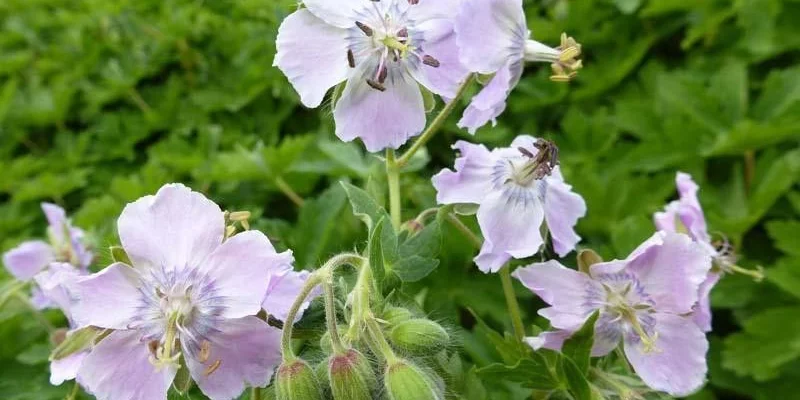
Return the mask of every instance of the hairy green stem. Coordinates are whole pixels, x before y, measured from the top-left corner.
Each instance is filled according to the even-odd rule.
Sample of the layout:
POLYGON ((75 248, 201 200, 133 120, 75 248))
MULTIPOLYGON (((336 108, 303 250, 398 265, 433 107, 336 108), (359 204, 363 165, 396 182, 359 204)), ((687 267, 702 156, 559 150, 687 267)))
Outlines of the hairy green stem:
POLYGON ((441 110, 437 116, 427 128, 412 145, 397 161, 398 167, 402 167, 407 164, 414 154, 424 146, 438 131, 443 125, 458 103, 458 101, 463 95, 473 80, 473 75, 470 75, 463 81, 457 90, 455 97, 441 110))
POLYGON ((69 394, 65 397, 65 400, 73 400, 77 399, 80 387, 78 383, 74 381, 73 387, 69 394))
POLYGON ((514 329, 515 337, 521 342, 525 336, 525 331, 521 315, 519 304, 516 298, 510 274, 510 265, 505 265, 500 269, 499 273, 503 288, 503 290, 511 320, 514 329))
POLYGON ((336 310, 333 285, 332 282, 332 274, 328 274, 323 280, 322 284, 324 292, 325 302, 326 325, 331 339, 332 348, 335 354, 343 354, 345 350, 338 333, 337 326, 336 310))
POLYGON ((279 190, 288 198, 298 207, 302 207, 304 203, 304 199, 294 191, 288 183, 281 177, 275 178, 275 183, 279 190))
POLYGON ((306 298, 308 297, 311 292, 320 282, 320 275, 315 272, 309 276, 300 293, 295 300, 290 309, 284 322, 283 330, 281 339, 282 357, 284 363, 292 362, 296 359, 291 343, 293 326, 298 312, 306 298))
POLYGON ((382 357, 383 357, 387 364, 390 364, 398 359, 391 347, 386 340, 381 329, 377 321, 374 317, 371 316, 365 320, 366 329, 370 338, 382 357))
POLYGON ((386 168, 389 192, 390 212, 392 223, 395 230, 399 230, 402 221, 401 212, 401 199, 399 179, 400 172, 395 155, 395 151, 392 149, 386 149, 386 168))
POLYGON ((481 248, 483 242, 481 238, 479 237, 473 232, 454 214, 451 213, 447 215, 448 221, 463 234, 469 239, 472 245, 479 249, 481 248))

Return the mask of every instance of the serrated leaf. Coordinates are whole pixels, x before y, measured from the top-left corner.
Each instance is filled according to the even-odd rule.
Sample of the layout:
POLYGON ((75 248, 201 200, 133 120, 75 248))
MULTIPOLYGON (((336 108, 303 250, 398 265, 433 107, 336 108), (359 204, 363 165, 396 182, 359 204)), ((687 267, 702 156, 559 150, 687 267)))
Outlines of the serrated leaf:
POLYGON ((340 182, 345 191, 351 204, 354 215, 363 221, 367 226, 370 232, 374 229, 374 225, 382 218, 386 218, 389 216, 384 209, 378 205, 372 197, 365 191, 347 182, 340 182))
POLYGON ((406 257, 402 257, 393 265, 391 270, 404 282, 416 282, 428 276, 439 264, 439 260, 413 255, 406 257))
POLYGON ((562 357, 560 360, 560 371, 567 383, 567 391, 572 395, 575 400, 592 400, 592 390, 584 372, 583 372, 579 366, 568 357, 562 357))
MULTIPOLYGON (((381 218, 376 224, 369 239, 369 262, 372 273, 373 279, 378 287, 378 291, 381 292, 386 269, 384 253, 382 247, 382 232, 385 228, 387 222, 387 218, 381 218)), ((394 231, 391 227, 388 229, 394 231)))
POLYGON ((495 363, 477 370, 478 375, 485 381, 493 382, 508 381, 516 382, 529 389, 542 390, 553 390, 559 388, 561 384, 554 376, 544 357, 536 353, 533 353, 528 357, 521 359, 514 365, 507 365, 495 363))
POLYGON ((774 221, 767 223, 766 228, 776 247, 788 255, 800 256, 800 221, 774 221))
POLYGON ((725 347, 723 351, 723 366, 741 375, 751 376, 757 381, 765 381, 776 378, 780 373, 781 367, 792 361, 800 358, 800 321, 797 317, 800 313, 800 306, 772 308, 755 315, 744 322, 743 331, 729 336, 725 339, 725 347))
POLYGON ((771 268, 767 270, 766 275, 767 279, 778 287, 800 299, 800 256, 781 259, 771 268))
POLYGON ((572 360, 580 373, 585 375, 589 368, 591 352, 594 342, 594 333, 595 325, 600 313, 596 311, 585 321, 581 328, 570 336, 564 343, 562 349, 562 353, 568 358, 572 360))
POLYGON ((300 210, 296 227, 292 235, 293 239, 293 248, 297 264, 303 267, 308 267, 319 263, 324 256, 323 252, 331 240, 331 236, 346 201, 345 191, 338 185, 333 185, 315 199, 307 199, 300 210))

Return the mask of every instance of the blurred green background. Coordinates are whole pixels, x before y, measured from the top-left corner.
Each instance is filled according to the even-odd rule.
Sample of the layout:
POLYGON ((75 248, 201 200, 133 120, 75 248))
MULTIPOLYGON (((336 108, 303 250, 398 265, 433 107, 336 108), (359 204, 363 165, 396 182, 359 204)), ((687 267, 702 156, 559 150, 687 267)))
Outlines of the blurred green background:
MULTIPOLYGON (((740 266, 764 265, 768 277, 760 285, 743 276, 727 276, 712 294, 715 316, 711 340, 709 384, 696 399, 787 399, 800 397, 800 68, 800 0, 546 0, 525 2, 530 27, 536 40, 555 44, 564 30, 583 44, 585 68, 571 84, 551 83, 547 66, 530 65, 496 127, 482 129, 474 138, 455 128, 456 115, 402 177, 405 219, 435 204, 429 177, 455 158, 449 146, 457 139, 480 141, 490 146, 507 145, 517 133, 549 137, 560 146, 564 176, 587 201, 590 212, 577 226, 585 245, 609 257, 623 257, 653 231, 650 215, 675 196, 674 177, 676 170, 689 171, 702 186, 700 195, 713 231, 728 235, 742 256, 740 266)), ((300 268, 312 268, 337 251, 363 245, 366 233, 353 216, 337 181, 349 180, 384 198, 385 182, 381 161, 365 152, 360 144, 344 144, 335 140, 330 109, 306 110, 284 77, 272 64, 277 26, 297 5, 285 0, 2 0, 0 8, 0 251, 44 234, 45 222, 38 203, 51 200, 66 207, 77 225, 90 231, 98 253, 94 269, 108 264, 107 246, 117 243, 114 222, 125 203, 155 191, 165 182, 182 181, 231 210, 252 210, 256 216, 254 226, 266 232, 281 248, 293 248, 300 268), (289 200, 286 184, 305 199, 301 206, 289 200)), ((499 329, 508 323, 498 278, 481 274, 471 263, 465 239, 455 230, 447 230, 440 269, 406 290, 422 301, 427 312, 459 331, 465 365, 485 365, 498 357, 475 329, 468 308, 499 329)), ((0 399, 61 399, 72 386, 50 387, 47 381, 48 340, 45 329, 17 302, 11 301, 0 312, 0 399)), ((541 304, 520 287, 519 294, 530 323, 541 304)), ((64 324, 56 311, 46 314, 54 322, 64 324)), ((495 382, 483 382, 492 394, 495 382)), ((3 269, 0 281, 11 279, 3 269)))

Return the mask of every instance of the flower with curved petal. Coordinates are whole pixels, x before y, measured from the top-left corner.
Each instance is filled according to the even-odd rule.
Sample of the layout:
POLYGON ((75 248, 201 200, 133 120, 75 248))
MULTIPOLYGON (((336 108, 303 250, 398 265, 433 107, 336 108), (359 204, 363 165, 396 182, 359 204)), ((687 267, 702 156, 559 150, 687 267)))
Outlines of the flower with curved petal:
POLYGON ((346 82, 340 98, 336 99, 333 113, 338 137, 347 142, 359 137, 371 153, 386 148, 397 148, 422 131, 426 122, 425 109, 420 84, 433 93, 449 98, 455 97, 458 86, 468 73, 459 62, 451 14, 461 0, 384 0, 379 2, 368 0, 305 0, 305 7, 288 16, 280 26, 277 41, 277 53, 273 63, 288 77, 306 107, 318 107, 331 87, 346 82))
POLYGON ((167 184, 153 196, 147 196, 127 205, 118 221, 120 240, 133 265, 116 263, 93 275, 79 279, 73 286, 77 302, 73 308, 73 316, 77 323, 113 330, 84 359, 78 371, 78 381, 99 399, 152 400, 165 399, 170 385, 183 360, 197 386, 212 400, 234 399, 248 386, 265 386, 280 360, 279 330, 256 317, 269 290, 269 281, 290 271, 293 260, 291 252, 277 253, 267 237, 258 231, 246 231, 226 238, 224 214, 217 205, 202 195, 178 184, 167 184))
POLYGON ((707 369, 705 356, 708 349, 708 342, 703 332, 686 314, 692 311, 699 299, 698 293, 711 267, 711 257, 703 248, 686 235, 661 231, 657 233, 633 252, 627 259, 600 263, 591 266, 588 274, 567 268, 556 261, 535 264, 515 270, 513 276, 548 304, 539 314, 548 319, 555 330, 525 340, 535 349, 542 348, 560 349, 565 339, 581 327, 590 315, 599 310, 591 356, 604 356, 622 343, 625 355, 635 371, 649 387, 676 396, 685 396, 699 389, 703 384, 707 369))
POLYGON ((494 75, 480 93, 474 97, 457 126, 468 129, 471 134, 490 121, 494 124, 497 117, 505 110, 507 97, 520 80, 525 62, 549 62, 555 74, 550 78, 555 81, 566 81, 572 78, 581 67, 581 61, 576 59, 580 54, 580 46, 572 38, 562 35, 561 44, 555 49, 529 38, 530 34, 526 22, 521 0, 465 0, 460 4, 455 20, 456 39, 461 61, 471 72, 494 75))
POLYGON ((432 178, 433 184, 437 191, 437 201, 441 204, 452 204, 465 203, 478 204, 477 218, 485 240, 479 254, 474 260, 483 272, 497 272, 510 258, 524 258, 534 255, 544 243, 541 232, 542 223, 546 223, 556 252, 562 256, 572 251, 580 239, 574 230, 574 225, 586 212, 586 205, 582 197, 571 190, 571 186, 565 183, 553 154, 540 148, 548 142, 524 135, 516 138, 510 148, 501 148, 490 151, 483 146, 460 141, 453 146, 462 153, 455 163, 455 171, 445 169, 432 178))

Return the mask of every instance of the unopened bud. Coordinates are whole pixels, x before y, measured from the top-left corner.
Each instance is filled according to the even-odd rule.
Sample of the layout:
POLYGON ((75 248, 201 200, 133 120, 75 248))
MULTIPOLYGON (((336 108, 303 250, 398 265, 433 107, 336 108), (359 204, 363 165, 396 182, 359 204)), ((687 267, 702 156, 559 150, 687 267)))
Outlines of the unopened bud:
POLYGON ((394 345, 403 350, 413 354, 427 354, 441 349, 446 346, 449 340, 449 336, 445 329, 436 322, 426 319, 421 319, 417 318, 408 320, 395 325, 390 334, 391 341, 394 345))
POLYGON ((437 400, 444 399, 443 387, 437 383, 436 377, 431 373, 427 373, 415 365, 405 360, 397 360, 390 363, 387 367, 384 379, 385 392, 390 400, 437 400))
POLYGON ((400 307, 390 307, 385 309, 381 317, 383 320, 387 321, 390 326, 394 326, 411 319, 415 316, 411 313, 408 309, 400 307))
POLYGON ((329 382, 334 400, 370 400, 373 398, 372 394, 377 386, 377 379, 373 370, 369 362, 364 355, 354 349, 349 349, 343 354, 335 355, 330 358, 328 362, 329 382))
POLYGON ((277 400, 323 400, 323 395, 321 387, 316 377, 313 369, 304 360, 295 360, 290 362, 281 364, 277 372, 276 389, 277 400))
POLYGON ((580 271, 588 274, 592 265, 603 262, 602 258, 594 251, 590 249, 584 249, 579 252, 577 256, 578 267, 580 271))

